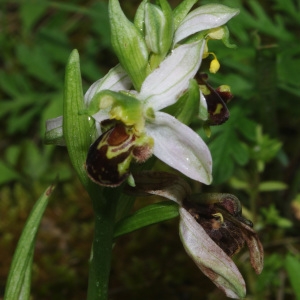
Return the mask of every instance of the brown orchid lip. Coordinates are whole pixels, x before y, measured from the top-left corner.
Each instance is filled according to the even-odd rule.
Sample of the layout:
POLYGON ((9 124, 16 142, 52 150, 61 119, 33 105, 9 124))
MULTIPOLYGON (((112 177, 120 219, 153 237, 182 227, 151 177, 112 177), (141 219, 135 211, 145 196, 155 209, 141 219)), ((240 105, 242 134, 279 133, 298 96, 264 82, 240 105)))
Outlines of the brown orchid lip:
POLYGON ((108 144, 112 146, 117 146, 123 143, 127 140, 129 136, 126 131, 125 126, 124 126, 120 124, 116 124, 116 125, 111 131, 107 139, 108 144))
POLYGON ((205 86, 209 93, 205 95, 204 94, 207 105, 207 110, 209 114, 208 125, 221 125, 229 119, 230 114, 228 109, 226 103, 233 98, 232 94, 228 92, 223 92, 210 86, 207 81, 208 79, 208 75, 204 73, 196 73, 196 79, 199 85, 205 86))
POLYGON ((133 144, 135 139, 134 135, 127 134, 125 126, 121 124, 116 124, 115 126, 104 133, 90 146, 87 156, 85 168, 90 179, 99 185, 112 187, 120 185, 129 175, 129 170, 123 168, 122 173, 121 173, 118 166, 130 158, 132 150, 134 146, 133 144), (110 154, 111 158, 107 156, 109 151, 115 155, 110 154))
POLYGON ((253 230, 253 223, 242 216, 240 208, 234 203, 229 204, 227 201, 223 205, 219 203, 205 204, 194 203, 184 200, 183 205, 198 223, 206 232, 215 243, 230 257, 238 253, 243 248, 246 242, 250 255, 250 261, 253 268, 257 274, 261 273, 263 266, 263 248, 259 240, 257 233, 253 230))
POLYGON ((102 146, 100 149, 95 150, 92 144, 88 155, 85 166, 88 175, 91 180, 100 185, 112 187, 120 185, 129 175, 129 171, 120 174, 118 168, 118 164, 125 160, 130 154, 131 149, 130 148, 125 152, 113 158, 109 159, 106 156, 108 149, 107 145, 102 146))
POLYGON ((187 209, 197 222, 206 232, 211 239, 230 257, 237 253, 243 247, 245 242, 242 236, 240 227, 236 225, 227 218, 229 214, 227 211, 220 209, 213 204, 209 205, 202 205, 184 202, 183 207, 187 209))
POLYGON ((151 194, 160 196, 176 202, 179 206, 180 218, 180 237, 187 253, 194 261, 201 271, 213 281, 219 288, 225 292, 228 297, 235 298, 244 298, 246 293, 245 283, 237 267, 231 258, 247 244, 249 251, 251 264, 256 273, 260 274, 263 268, 263 248, 260 242, 257 234, 252 227, 253 223, 242 216, 242 207, 238 198, 231 194, 221 193, 213 193, 193 194, 190 185, 178 175, 157 171, 143 171, 132 174, 135 180, 135 187, 127 185, 125 191, 131 195, 142 196, 151 194))
POLYGON ((145 142, 139 140, 140 137, 134 134, 132 128, 125 125, 120 122, 116 121, 114 122, 108 122, 108 130, 101 135, 90 147, 86 158, 85 168, 90 179, 99 185, 113 187, 120 185, 130 174, 130 164, 133 158, 138 163, 147 161, 152 154, 152 147, 145 142))
MULTIPOLYGON (((244 298, 246 293, 245 284, 244 280, 233 260, 228 256, 222 248, 218 246, 199 223, 195 219, 193 215, 183 207, 180 207, 180 237, 183 243, 183 245, 187 253, 194 261, 197 266, 207 277, 211 279, 218 288, 225 292, 226 295, 231 298, 244 298)), ((215 217, 220 217, 218 213, 215 217)), ((217 218, 215 221, 218 222, 217 218)))

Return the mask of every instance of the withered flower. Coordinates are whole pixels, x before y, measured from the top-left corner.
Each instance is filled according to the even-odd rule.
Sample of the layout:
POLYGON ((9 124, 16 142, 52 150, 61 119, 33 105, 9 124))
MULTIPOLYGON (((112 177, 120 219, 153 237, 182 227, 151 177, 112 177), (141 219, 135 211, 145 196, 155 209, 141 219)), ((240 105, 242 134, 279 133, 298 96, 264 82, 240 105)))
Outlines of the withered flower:
POLYGON ((241 298, 245 297, 246 291, 244 280, 238 269, 231 258, 235 254, 239 252, 246 243, 248 247, 250 255, 250 262, 256 273, 260 274, 263 268, 263 248, 256 233, 252 227, 253 223, 242 216, 242 210, 240 202, 234 195, 218 193, 202 194, 192 194, 189 185, 183 180, 179 176, 162 172, 153 172, 150 171, 137 173, 134 177, 135 181, 135 186, 128 189, 133 193, 145 193, 158 195, 179 203, 180 222, 179 229, 182 242, 186 251, 203 273, 212 280, 217 287, 224 291, 227 296, 233 298, 241 298))

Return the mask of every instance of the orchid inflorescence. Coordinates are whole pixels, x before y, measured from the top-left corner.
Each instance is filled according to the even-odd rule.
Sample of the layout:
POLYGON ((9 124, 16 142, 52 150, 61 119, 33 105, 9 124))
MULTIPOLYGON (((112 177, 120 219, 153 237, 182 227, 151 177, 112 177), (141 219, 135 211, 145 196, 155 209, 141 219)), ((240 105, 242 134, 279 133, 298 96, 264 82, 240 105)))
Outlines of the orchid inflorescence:
MULTIPOLYGON (((241 215, 240 201, 232 195, 224 194, 211 194, 193 195, 188 185, 176 175, 155 172, 156 181, 151 173, 141 173, 137 176, 133 174, 131 166, 132 160, 138 163, 145 163, 152 155, 189 178, 205 184, 212 183, 212 159, 208 147, 199 135, 189 125, 196 119, 202 122, 205 131, 209 136, 209 126, 223 124, 230 116, 226 105, 232 97, 229 86, 223 85, 215 89, 208 82, 208 78, 201 64, 203 59, 211 59, 208 72, 214 73, 219 70, 220 64, 215 53, 209 51, 208 43, 211 39, 222 40, 226 47, 234 47, 228 42, 229 35, 226 23, 240 11, 220 4, 208 4, 190 11, 197 0, 185 0, 173 11, 166 0, 158 0, 156 4, 143 0, 137 11, 134 22, 130 22, 123 13, 118 0, 109 0, 109 13, 112 45, 120 63, 114 67, 102 78, 93 83, 84 95, 84 109, 78 112, 89 120, 90 130, 86 134, 92 137, 92 144, 88 151, 84 167, 90 179, 101 186, 114 187, 121 185, 127 178, 133 191, 140 191, 159 195, 174 201, 179 205, 180 219, 180 235, 186 250, 202 271, 220 288, 230 297, 243 297, 245 293, 245 282, 230 257, 239 251, 246 242, 249 248, 251 264, 257 273, 261 273, 263 262, 263 254, 262 247, 251 223, 241 215)), ((65 146, 63 132, 64 117, 47 120, 46 142, 65 146)))
MULTIPOLYGON (((144 162, 153 154, 159 159, 190 178, 209 185, 212 180, 212 161, 209 149, 199 135, 187 126, 194 117, 206 121, 210 125, 219 124, 227 119, 229 115, 220 89, 213 90, 202 76, 197 75, 201 66, 202 59, 211 56, 207 46, 210 39, 221 39, 228 45, 228 31, 225 23, 237 14, 238 10, 218 4, 205 5, 189 12, 195 1, 183 1, 173 12, 166 1, 161 0, 158 5, 143 1, 138 9, 134 22, 130 22, 123 13, 117 0, 110 0, 109 6, 112 40, 112 44, 120 63, 109 71, 105 76, 94 83, 87 91, 84 98, 86 109, 85 113, 95 121, 95 129, 91 128, 91 134, 95 134, 95 140, 89 152, 86 163, 86 169, 91 179, 101 185, 108 186, 118 186, 130 175, 130 164, 133 158, 138 162, 144 162), (168 113, 168 108, 179 105, 175 113, 168 113), (221 116, 220 121, 216 121, 217 116, 221 116)), ((48 135, 56 142, 62 142, 61 138, 54 139, 55 134, 61 137, 63 120, 60 116, 47 122, 48 135)), ((210 68, 216 73, 216 57, 214 53, 210 68)), ((230 98, 231 92, 227 90, 226 99, 230 98)))

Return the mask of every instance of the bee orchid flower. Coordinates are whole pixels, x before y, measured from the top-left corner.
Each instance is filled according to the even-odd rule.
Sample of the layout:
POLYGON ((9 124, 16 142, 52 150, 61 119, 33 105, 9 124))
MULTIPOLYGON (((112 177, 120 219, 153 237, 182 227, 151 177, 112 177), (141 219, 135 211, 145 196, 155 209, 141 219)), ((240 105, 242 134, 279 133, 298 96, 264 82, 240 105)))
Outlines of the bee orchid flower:
MULTIPOLYGON (((94 140, 88 152, 85 165, 87 173, 94 182, 106 186, 119 186, 130 174, 131 161, 144 162, 153 154, 159 159, 190 178, 209 185, 212 180, 212 162, 210 152, 200 136, 187 126, 184 117, 176 119, 177 115, 165 112, 185 94, 192 90, 193 80, 200 67, 203 58, 211 54, 208 50, 206 42, 210 39, 229 39, 223 25, 238 13, 238 9, 234 9, 218 4, 206 5, 189 12, 195 1, 185 0, 173 11, 166 0, 161 0, 154 4, 144 0, 138 9, 134 22, 130 22, 122 11, 118 0, 109 0, 109 15, 112 45, 120 64, 110 70, 108 74, 93 84, 86 93, 84 99, 86 109, 85 113, 94 123, 89 134, 94 140)), ((46 141, 64 146, 62 117, 47 121, 46 141)), ((198 117, 204 120, 208 118, 207 106, 200 88, 194 95, 199 107, 184 110, 200 110, 198 117)))
POLYGON ((142 193, 149 194, 158 195, 176 202, 179 206, 180 223, 179 228, 180 238, 187 253, 192 259, 200 270, 219 288, 230 298, 244 298, 246 294, 246 289, 244 280, 237 267, 231 258, 235 254, 240 251, 245 244, 248 246, 250 255, 250 262, 256 273, 260 274, 263 268, 263 248, 259 240, 257 233, 253 230, 253 223, 242 216, 242 210, 240 202, 235 196, 230 194, 214 193, 192 194, 191 189, 187 182, 176 175, 164 172, 157 172, 145 171, 134 174, 135 183, 134 187, 127 187, 128 192, 141 196, 142 193))
POLYGON ((85 99, 89 113, 95 120, 97 124, 109 119, 117 121, 117 126, 110 128, 108 133, 104 133, 94 142, 88 155, 86 166, 90 177, 99 184, 111 186, 120 184, 129 174, 129 166, 132 158, 139 162, 143 162, 153 153, 157 158, 191 178, 209 185, 212 179, 211 172, 212 164, 210 151, 199 135, 186 125, 178 121, 175 117, 164 112, 160 111, 176 102, 182 94, 188 90, 190 80, 194 77, 200 66, 204 47, 204 41, 193 43, 179 46, 162 62, 158 68, 148 75, 142 85, 139 93, 132 91, 113 92, 109 90, 103 89, 103 85, 98 84, 96 90, 94 85, 87 91, 85 99), (110 168, 100 169, 98 165, 104 166, 106 162, 110 168))

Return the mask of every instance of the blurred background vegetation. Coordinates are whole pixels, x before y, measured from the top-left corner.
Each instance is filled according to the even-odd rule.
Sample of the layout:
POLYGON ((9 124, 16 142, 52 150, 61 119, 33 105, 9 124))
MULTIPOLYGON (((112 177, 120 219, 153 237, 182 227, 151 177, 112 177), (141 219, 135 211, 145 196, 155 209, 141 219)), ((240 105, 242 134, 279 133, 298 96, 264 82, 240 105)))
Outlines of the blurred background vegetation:
MULTIPOLYGON (((87 283, 88 266, 93 230, 93 214, 89 198, 74 174, 65 148, 44 146, 43 139, 46 119, 61 115, 65 63, 72 49, 77 48, 80 54, 83 85, 85 90, 118 62, 111 49, 106 0, 73 0, 58 2, 36 0, 18 1, 1 0, 0 25, 1 64, 0 75, 0 195, 0 299, 3 294, 11 258, 22 229, 32 206, 44 189, 58 177, 59 184, 43 219, 36 244, 32 290, 32 299, 85 299, 87 283)), ((229 192, 237 195, 243 204, 245 215, 254 222, 265 249, 265 269, 259 277, 250 268, 247 251, 243 250, 235 260, 247 282, 248 299, 300 299, 300 235, 300 42, 300 0, 265 0, 261 1, 231 0, 214 2, 240 8, 241 14, 229 22, 232 43, 237 45, 237 49, 228 49, 219 42, 210 41, 210 50, 215 51, 221 63, 219 74, 210 75, 210 81, 216 87, 222 84, 229 84, 235 97, 229 105, 231 116, 226 124, 212 129, 212 137, 207 141, 212 152, 214 164, 214 182, 211 187, 194 187, 203 191, 229 192)), ((161 224, 149 227, 120 238, 115 246, 110 289, 110 299, 221 299, 225 298, 206 277, 202 275, 185 253, 178 237, 178 220, 171 220, 161 224)), ((140 1, 120 1, 128 17, 132 18, 140 1)), ((143 206, 147 203, 144 199, 136 205, 143 206)), ((173 7, 181 1, 170 1, 173 7)), ((213 3, 202 0, 199 4, 213 3)))

